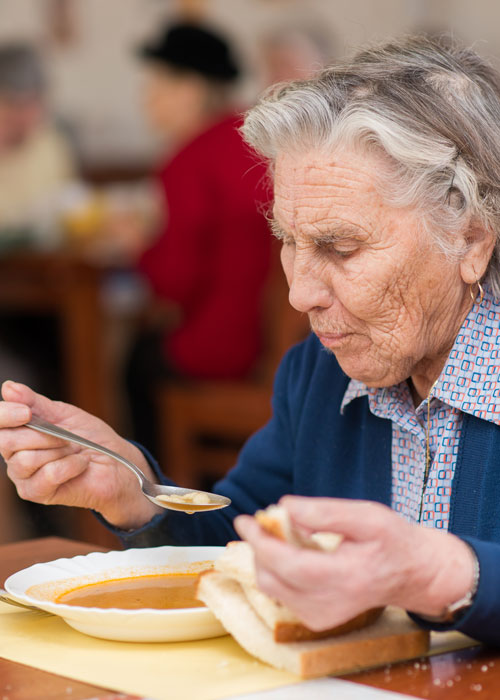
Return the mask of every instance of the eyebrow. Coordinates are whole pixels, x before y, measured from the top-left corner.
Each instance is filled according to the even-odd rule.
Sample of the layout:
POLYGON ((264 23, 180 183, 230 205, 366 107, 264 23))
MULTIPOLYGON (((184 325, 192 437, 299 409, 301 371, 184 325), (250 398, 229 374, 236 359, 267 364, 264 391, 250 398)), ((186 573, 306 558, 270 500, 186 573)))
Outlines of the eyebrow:
MULTIPOLYGON (((343 240, 355 237, 359 237, 361 230, 355 226, 344 223, 338 224, 331 224, 325 227, 325 232, 310 236, 317 244, 326 243, 330 243, 337 240, 343 240)), ((286 232, 274 217, 269 218, 269 224, 273 235, 280 239, 288 235, 286 232)))
POLYGON ((280 226, 278 222, 274 217, 270 217, 268 221, 272 234, 278 238, 283 238, 286 234, 282 227, 280 226))

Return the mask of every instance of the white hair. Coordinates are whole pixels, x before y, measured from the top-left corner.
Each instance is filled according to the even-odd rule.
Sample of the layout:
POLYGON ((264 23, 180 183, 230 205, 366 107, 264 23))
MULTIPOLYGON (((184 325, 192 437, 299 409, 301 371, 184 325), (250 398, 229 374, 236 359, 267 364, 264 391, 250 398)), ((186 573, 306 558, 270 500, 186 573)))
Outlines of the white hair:
POLYGON ((495 296, 500 297, 500 75, 472 50, 455 44, 445 37, 434 39, 417 36, 383 44, 359 53, 352 61, 329 67, 313 79, 273 86, 247 114, 242 130, 246 141, 272 164, 279 152, 312 149, 361 147, 381 151, 391 164, 387 174, 379 179, 385 198, 396 206, 413 206, 421 212, 422 226, 429 231, 446 255, 457 255, 457 248, 453 243, 453 235, 467 230, 472 221, 495 233, 496 244, 484 278, 495 296))

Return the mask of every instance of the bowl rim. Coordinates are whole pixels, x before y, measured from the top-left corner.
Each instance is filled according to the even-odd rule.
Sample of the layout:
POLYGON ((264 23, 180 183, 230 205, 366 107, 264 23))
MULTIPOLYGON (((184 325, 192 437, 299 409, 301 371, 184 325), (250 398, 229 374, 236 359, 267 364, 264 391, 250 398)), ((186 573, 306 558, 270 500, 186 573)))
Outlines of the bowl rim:
MULTIPOLYGON (((144 554, 150 552, 158 553, 161 549, 166 553, 199 550, 213 550, 220 555, 226 547, 216 545, 196 546, 161 545, 157 547, 141 548, 131 548, 123 550, 112 550, 105 552, 98 551, 72 557, 63 557, 46 562, 38 562, 22 569, 12 574, 5 580, 4 587, 8 594, 20 602, 24 602, 62 617, 72 618, 76 615, 94 614, 100 617, 113 616, 119 616, 123 618, 132 618, 141 616, 150 617, 162 617, 166 619, 179 615, 194 617, 208 613, 213 614, 208 607, 180 608, 166 609, 150 608, 128 609, 112 607, 104 608, 72 605, 34 598, 24 593, 19 593, 11 588, 12 584, 16 582, 16 578, 27 574, 33 569, 48 566, 60 566, 66 562, 70 562, 76 559, 81 560, 89 557, 98 558, 104 558, 108 555, 116 556, 138 553, 144 554)), ((66 578, 75 578, 69 574, 54 579, 54 581, 62 581, 66 578)), ((36 585, 36 581, 30 583, 29 587, 36 585)), ((191 560, 184 563, 193 563, 197 560, 191 560)), ((132 578, 124 575, 123 578, 132 578)), ((142 564, 136 564, 138 568, 142 564)))

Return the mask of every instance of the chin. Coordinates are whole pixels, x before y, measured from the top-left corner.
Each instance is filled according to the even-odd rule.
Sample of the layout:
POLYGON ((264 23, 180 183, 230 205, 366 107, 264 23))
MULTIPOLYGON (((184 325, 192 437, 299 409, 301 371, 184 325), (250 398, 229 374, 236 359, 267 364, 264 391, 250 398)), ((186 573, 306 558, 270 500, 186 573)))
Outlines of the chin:
POLYGON ((379 388, 388 387, 398 383, 403 380, 396 377, 392 371, 385 371, 379 368, 363 366, 359 361, 352 362, 350 357, 342 357, 330 351, 335 356, 343 372, 350 378, 361 382, 370 388, 379 388))

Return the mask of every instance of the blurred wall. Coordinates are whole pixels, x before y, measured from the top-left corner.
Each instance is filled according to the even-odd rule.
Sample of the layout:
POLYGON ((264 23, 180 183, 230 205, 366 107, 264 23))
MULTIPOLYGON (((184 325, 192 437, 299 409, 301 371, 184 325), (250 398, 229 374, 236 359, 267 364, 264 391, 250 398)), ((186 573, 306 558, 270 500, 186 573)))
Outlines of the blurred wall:
POLYGON ((436 31, 450 30, 495 61, 500 52, 500 3, 490 0, 387 0, 199 0, 195 3, 176 0, 0 0, 0 40, 27 38, 37 43, 45 53, 51 79, 51 93, 54 110, 71 125, 86 162, 91 164, 148 162, 158 147, 142 117, 140 94, 141 73, 133 53, 134 46, 182 9, 193 8, 233 35, 242 56, 251 70, 242 91, 243 101, 252 101, 258 86, 258 37, 272 28, 295 23, 321 27, 331 38, 334 58, 350 53, 361 44, 386 37, 420 29, 436 31), (72 32, 65 40, 57 39, 54 24, 61 7, 72 32))

